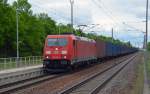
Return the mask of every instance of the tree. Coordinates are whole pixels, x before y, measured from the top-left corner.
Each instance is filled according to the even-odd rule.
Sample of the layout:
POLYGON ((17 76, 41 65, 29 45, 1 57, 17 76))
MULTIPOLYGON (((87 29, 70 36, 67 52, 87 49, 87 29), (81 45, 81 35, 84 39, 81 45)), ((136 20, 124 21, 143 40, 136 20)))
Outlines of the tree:
POLYGON ((150 42, 148 42, 147 50, 150 51, 150 42))
MULTIPOLYGON (((0 52, 1 52, 0 56, 3 55, 1 56, 13 55, 14 53, 13 51, 15 50, 12 50, 14 46, 15 46, 13 41, 15 41, 15 39, 14 35, 16 35, 15 28, 14 29, 15 25, 15 12, 10 5, 8 5, 6 1, 4 2, 0 2, 0 18, 1 16, 0 23, 0 28, 1 26, 0 31, 0 49, 1 47, 0 52)), ((2 1, 4 0, 0 0, 2 1)))
POLYGON ((99 39, 117 44, 126 44, 118 40, 114 40, 112 41, 112 38, 103 36, 99 36, 92 33, 93 34, 88 34, 84 33, 80 30, 72 28, 70 24, 65 25, 63 24, 58 24, 50 17, 46 13, 34 14, 33 13, 31 9, 31 4, 27 1, 29 0, 17 0, 17 2, 14 2, 12 6, 7 3, 7 0, 0 0, 0 43, 0 57, 16 57, 16 32, 16 9, 18 13, 19 23, 19 50, 20 56, 29 56, 42 55, 42 50, 44 46, 44 42, 47 35, 53 34, 57 34, 67 33, 72 33, 72 31, 75 31, 75 35, 87 37, 93 39, 99 39))
POLYGON ((42 25, 42 27, 43 27, 46 34, 46 35, 51 34, 56 34, 57 29, 56 22, 50 18, 47 14, 43 13, 39 13, 41 14, 37 15, 37 17, 39 21, 42 25))
POLYGON ((13 7, 18 10, 18 11, 22 13, 26 13, 32 15, 31 4, 28 3, 28 0, 17 0, 17 3, 16 0, 13 4, 13 7))

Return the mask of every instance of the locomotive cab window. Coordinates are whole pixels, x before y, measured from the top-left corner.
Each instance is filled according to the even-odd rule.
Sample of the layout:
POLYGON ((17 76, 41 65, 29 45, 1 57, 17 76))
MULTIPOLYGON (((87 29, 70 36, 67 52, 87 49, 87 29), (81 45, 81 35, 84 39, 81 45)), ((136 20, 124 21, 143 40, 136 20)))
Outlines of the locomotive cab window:
POLYGON ((66 38, 48 38, 48 46, 66 46, 68 42, 66 38))

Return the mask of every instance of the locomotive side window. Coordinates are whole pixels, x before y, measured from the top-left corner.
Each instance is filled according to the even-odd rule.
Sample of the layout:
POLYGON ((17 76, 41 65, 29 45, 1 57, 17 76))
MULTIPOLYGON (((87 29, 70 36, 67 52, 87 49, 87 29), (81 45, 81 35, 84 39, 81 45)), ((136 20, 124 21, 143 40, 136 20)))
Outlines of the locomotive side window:
POLYGON ((66 46, 68 42, 66 38, 49 38, 48 41, 48 46, 66 46))
POLYGON ((73 40, 73 47, 75 47, 76 43, 75 45, 75 40, 73 40))

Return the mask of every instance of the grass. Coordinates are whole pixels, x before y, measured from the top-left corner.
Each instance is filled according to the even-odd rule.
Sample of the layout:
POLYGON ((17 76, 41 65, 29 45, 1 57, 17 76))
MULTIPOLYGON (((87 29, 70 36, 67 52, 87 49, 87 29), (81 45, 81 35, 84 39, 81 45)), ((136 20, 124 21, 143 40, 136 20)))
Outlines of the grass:
POLYGON ((132 89, 131 94, 143 94, 143 90, 144 80, 144 65, 145 64, 141 63, 137 66, 137 70, 135 71, 137 71, 136 78, 134 84, 133 91, 132 89))
POLYGON ((141 63, 139 63, 137 70, 137 78, 135 82, 135 85, 133 86, 135 86, 131 94, 143 94, 144 79, 144 62, 146 62, 145 65, 146 63, 145 67, 146 65, 146 69, 148 80, 149 86, 150 84, 150 52, 147 52, 146 55, 146 60, 144 60, 144 58, 139 62, 143 62, 141 63))
POLYGON ((149 84, 150 86, 150 52, 148 52, 147 55, 146 68, 147 76, 149 84))
POLYGON ((146 68, 148 77, 150 76, 150 60, 148 60, 146 64, 146 68))

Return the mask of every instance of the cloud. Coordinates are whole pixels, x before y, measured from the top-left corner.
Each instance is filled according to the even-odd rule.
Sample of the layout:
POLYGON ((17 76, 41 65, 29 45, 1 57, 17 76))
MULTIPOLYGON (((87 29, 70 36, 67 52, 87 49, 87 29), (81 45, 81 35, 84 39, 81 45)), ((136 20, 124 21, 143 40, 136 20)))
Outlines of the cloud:
MULTIPOLYGON (((108 36, 111 36, 111 29, 112 27, 117 30, 115 37, 119 39, 129 41, 129 40, 134 44, 140 40, 142 46, 142 42, 141 41, 143 41, 142 37, 143 37, 142 33, 139 33, 139 31, 134 31, 134 33, 130 32, 127 32, 127 29, 135 30, 134 28, 139 29, 137 30, 145 31, 145 23, 143 23, 143 20, 145 20, 145 10, 146 0, 74 0, 74 23, 75 25, 82 24, 99 24, 102 26, 98 28, 94 28, 90 31, 95 31, 100 32, 98 31, 102 31, 105 33, 98 33, 100 34, 108 36), (123 23, 129 24, 128 25, 128 26, 124 24, 123 23)), ((70 1, 68 0, 29 0, 29 1, 32 5, 32 10, 36 13, 44 12, 49 14, 50 18, 51 17, 59 23, 66 23, 64 24, 70 23, 70 1)), ((15 1, 13 0, 9 0, 9 2, 15 1)))
MULTIPOLYGON (((44 2, 40 0, 36 0, 36 3, 34 0, 30 0, 30 2, 33 6, 33 8, 32 8, 35 13, 38 13, 36 12, 40 13, 38 11, 40 11, 40 12, 44 10, 46 12, 56 20, 59 21, 63 19, 64 21, 65 19, 67 23, 70 23, 70 1, 68 0, 54 0, 56 1, 50 0, 44 0, 44 2), (56 16, 53 16, 54 15, 56 16)), ((88 23, 92 21, 90 19, 86 19, 91 17, 90 15, 90 11, 86 11, 88 6, 88 2, 85 2, 88 0, 82 0, 79 2, 76 0, 74 2, 74 20, 75 22, 73 23, 78 24, 88 23)))

